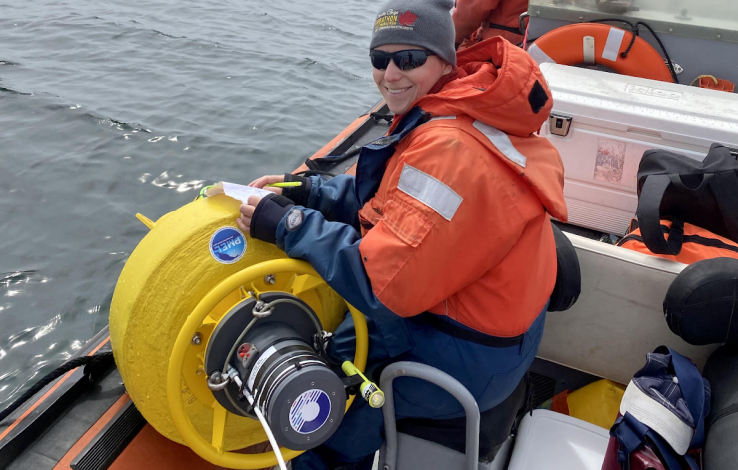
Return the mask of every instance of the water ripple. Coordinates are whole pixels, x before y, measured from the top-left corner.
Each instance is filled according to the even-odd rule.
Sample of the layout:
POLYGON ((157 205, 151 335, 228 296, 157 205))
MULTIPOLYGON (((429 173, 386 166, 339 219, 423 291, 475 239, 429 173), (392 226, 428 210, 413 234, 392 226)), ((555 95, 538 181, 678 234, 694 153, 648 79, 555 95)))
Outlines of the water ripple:
POLYGON ((0 17, 0 101, 0 186, 5 190, 0 201, 0 393, 0 405, 17 396, 32 382, 65 360, 106 325, 113 290, 125 261, 148 231, 134 216, 138 211, 154 219, 191 201, 197 190, 214 181, 248 182, 260 175, 293 169, 378 99, 366 54, 377 3, 360 0, 331 0, 309 4, 287 0, 266 2, 197 2, 193 0, 153 0, 144 8, 128 2, 38 0, 34 2, 11 2, 0 17))
POLYGON ((33 94, 31 93, 20 92, 0 85, 0 92, 12 94, 16 95, 33 96, 33 94))
POLYGON ((18 271, 7 273, 0 273, 0 287, 10 288, 10 286, 14 286, 37 283, 45 283, 49 281, 49 279, 41 276, 36 270, 27 270, 23 271, 18 271))
MULTIPOLYGON (((150 183, 156 187, 174 189, 178 192, 184 192, 201 189, 204 185, 206 180, 196 180, 179 182, 171 178, 166 170, 150 183)), ((182 178, 182 175, 177 175, 177 178, 182 178)))
POLYGON ((168 38, 177 39, 185 39, 188 37, 184 36, 177 36, 169 34, 167 34, 157 30, 151 30, 158 35, 163 36, 168 38))

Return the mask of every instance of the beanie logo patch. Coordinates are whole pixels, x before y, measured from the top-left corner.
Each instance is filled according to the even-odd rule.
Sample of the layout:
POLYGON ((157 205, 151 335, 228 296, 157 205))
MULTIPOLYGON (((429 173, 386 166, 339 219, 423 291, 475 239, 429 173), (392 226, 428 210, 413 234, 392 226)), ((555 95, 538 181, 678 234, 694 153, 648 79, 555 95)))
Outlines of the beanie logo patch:
POLYGON ((375 22, 374 33, 379 31, 388 29, 413 30, 418 16, 409 10, 402 13, 396 10, 390 9, 389 10, 379 13, 375 22))
POLYGON ((406 11, 406 12, 399 14, 398 19, 399 23, 403 26, 410 27, 414 26, 415 23, 418 17, 419 16, 410 11, 406 11))

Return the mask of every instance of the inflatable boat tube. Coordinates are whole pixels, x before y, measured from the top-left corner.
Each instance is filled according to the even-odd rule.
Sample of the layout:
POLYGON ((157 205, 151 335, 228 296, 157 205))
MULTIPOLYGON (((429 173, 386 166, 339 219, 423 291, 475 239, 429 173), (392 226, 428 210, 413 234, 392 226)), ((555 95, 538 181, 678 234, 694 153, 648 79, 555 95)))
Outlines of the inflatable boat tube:
POLYGON ((738 321, 733 320, 738 312, 738 259, 726 258, 715 258, 696 262, 684 269, 675 279, 667 292, 663 305, 665 316, 670 329, 687 342, 693 345, 732 343, 738 342, 738 321))

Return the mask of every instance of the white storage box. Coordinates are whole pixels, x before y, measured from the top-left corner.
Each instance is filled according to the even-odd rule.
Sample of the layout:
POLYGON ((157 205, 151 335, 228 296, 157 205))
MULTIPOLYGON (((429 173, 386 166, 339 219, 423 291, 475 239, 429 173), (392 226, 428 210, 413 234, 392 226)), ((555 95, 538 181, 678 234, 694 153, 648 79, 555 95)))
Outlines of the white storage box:
POLYGON ((609 439, 609 431, 578 419, 548 410, 535 410, 530 414, 526 414, 521 423, 514 446, 508 470, 601 470, 609 439))
POLYGON ((569 223, 621 236, 625 233, 637 207, 636 178, 639 163, 645 151, 654 148, 665 149, 702 160, 714 141, 738 150, 738 95, 734 94, 549 63, 544 63, 540 67, 553 94, 554 104, 551 118, 541 131, 560 152, 565 168, 565 195, 569 212, 569 223))

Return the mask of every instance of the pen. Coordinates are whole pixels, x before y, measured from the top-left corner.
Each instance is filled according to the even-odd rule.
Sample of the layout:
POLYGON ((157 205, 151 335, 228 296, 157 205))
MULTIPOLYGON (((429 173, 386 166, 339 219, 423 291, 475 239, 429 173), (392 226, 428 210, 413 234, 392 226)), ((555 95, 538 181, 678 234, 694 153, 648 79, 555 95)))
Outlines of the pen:
POLYGON ((276 183, 266 184, 265 187, 298 187, 302 185, 302 182, 278 182, 276 183))

